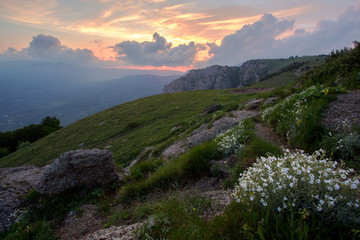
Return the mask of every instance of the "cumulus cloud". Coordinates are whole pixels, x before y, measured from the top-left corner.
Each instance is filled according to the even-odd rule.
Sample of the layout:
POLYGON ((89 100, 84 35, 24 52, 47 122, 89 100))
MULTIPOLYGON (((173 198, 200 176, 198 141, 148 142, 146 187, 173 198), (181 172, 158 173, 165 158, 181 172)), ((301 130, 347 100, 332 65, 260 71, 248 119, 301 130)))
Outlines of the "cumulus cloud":
POLYGON ((9 49, 0 54, 0 60, 4 61, 15 60, 35 60, 51 62, 58 62, 70 64, 79 64, 81 65, 96 62, 98 59, 94 55, 92 51, 87 49, 73 49, 66 46, 62 45, 59 39, 50 35, 38 34, 40 35, 34 36, 28 47, 20 50, 19 51, 13 48, 9 48, 9 49))
POLYGON ((124 41, 119 43, 112 47, 117 54, 117 59, 124 62, 131 64, 142 66, 152 65, 153 66, 188 66, 193 64, 196 56, 197 52, 206 48, 203 44, 196 44, 192 42, 174 47, 173 48, 172 43, 168 43, 165 38, 161 36, 157 33, 153 33, 153 42, 145 41, 146 42, 129 41, 124 41))
POLYGON ((312 55, 328 53, 335 49, 343 48, 345 46, 352 46, 352 41, 360 39, 360 8, 357 6, 346 10, 337 20, 333 21, 321 20, 317 25, 316 29, 312 32, 307 32, 303 29, 295 29, 295 21, 283 20, 278 19, 271 14, 264 14, 260 20, 250 25, 246 25, 234 33, 224 37, 220 46, 213 46, 210 52, 214 57, 208 61, 209 64, 221 64, 236 65, 250 59, 287 57, 295 55, 312 55), (294 33, 287 37, 279 38, 280 36, 290 32, 294 33))

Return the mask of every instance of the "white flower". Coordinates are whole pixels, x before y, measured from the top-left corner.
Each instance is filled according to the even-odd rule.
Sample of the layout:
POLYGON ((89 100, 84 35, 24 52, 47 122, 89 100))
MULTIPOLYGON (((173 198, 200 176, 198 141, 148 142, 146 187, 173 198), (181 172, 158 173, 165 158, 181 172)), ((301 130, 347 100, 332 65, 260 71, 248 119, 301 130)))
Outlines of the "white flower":
POLYGON ((317 207, 317 211, 319 211, 319 212, 323 210, 323 208, 319 206, 317 207))
POLYGON ((280 212, 281 212, 281 208, 279 207, 276 209, 280 212))

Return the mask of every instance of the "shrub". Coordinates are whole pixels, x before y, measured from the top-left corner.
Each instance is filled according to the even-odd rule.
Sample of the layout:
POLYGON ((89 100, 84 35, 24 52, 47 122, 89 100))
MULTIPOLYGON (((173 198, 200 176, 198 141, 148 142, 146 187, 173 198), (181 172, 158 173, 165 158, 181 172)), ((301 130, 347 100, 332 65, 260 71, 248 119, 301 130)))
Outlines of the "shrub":
POLYGON ((353 177, 353 169, 345 170, 339 168, 337 162, 326 160, 324 151, 317 151, 312 155, 308 155, 301 151, 291 153, 287 150, 283 157, 276 157, 272 156, 259 158, 255 164, 242 174, 240 174, 239 183, 235 188, 234 195, 236 201, 258 211, 268 208, 273 213, 280 215, 286 215, 290 208, 300 211, 305 210, 311 214, 318 216, 325 222, 333 223, 337 222, 351 225, 355 222, 359 222, 360 215, 358 195, 359 177, 353 177))

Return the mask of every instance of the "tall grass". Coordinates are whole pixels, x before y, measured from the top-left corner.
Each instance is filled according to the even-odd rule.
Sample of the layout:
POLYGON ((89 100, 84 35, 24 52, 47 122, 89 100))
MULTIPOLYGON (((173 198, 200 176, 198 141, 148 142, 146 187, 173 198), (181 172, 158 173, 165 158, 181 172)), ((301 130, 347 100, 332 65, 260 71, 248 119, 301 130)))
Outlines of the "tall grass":
POLYGON ((157 189, 162 190, 166 190, 174 184, 183 185, 188 179, 196 179, 209 174, 210 172, 210 160, 220 158, 220 153, 217 148, 217 145, 213 142, 208 142, 192 148, 188 153, 180 156, 176 159, 159 167, 157 171, 147 179, 126 185, 122 187, 118 195, 118 200, 127 202, 135 198, 140 197, 148 193, 157 189))

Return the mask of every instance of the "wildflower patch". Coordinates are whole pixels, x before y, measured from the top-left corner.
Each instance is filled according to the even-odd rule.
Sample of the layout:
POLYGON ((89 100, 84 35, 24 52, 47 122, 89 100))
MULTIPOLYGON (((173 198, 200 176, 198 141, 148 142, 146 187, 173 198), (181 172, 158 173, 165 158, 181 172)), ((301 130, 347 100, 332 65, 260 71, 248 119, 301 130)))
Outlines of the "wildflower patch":
POLYGON ((337 162, 331 161, 325 157, 325 151, 320 150, 311 155, 306 154, 302 151, 291 153, 287 149, 285 153, 282 157, 277 157, 271 156, 258 158, 255 164, 242 174, 240 174, 239 182, 234 191, 233 195, 237 202, 244 204, 256 210, 266 208, 275 213, 281 215, 287 212, 291 209, 312 214, 317 214, 322 219, 327 222, 340 222, 345 224, 359 221, 360 214, 359 203, 359 178, 354 176, 354 171, 351 169, 345 170, 339 167, 337 162))

